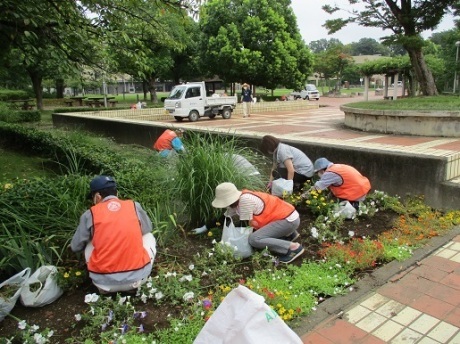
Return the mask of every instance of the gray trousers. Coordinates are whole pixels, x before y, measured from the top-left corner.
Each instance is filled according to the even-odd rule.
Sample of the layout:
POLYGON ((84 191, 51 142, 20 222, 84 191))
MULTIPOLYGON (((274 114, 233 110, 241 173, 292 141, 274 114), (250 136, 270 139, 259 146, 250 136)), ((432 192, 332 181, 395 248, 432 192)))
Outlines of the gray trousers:
POLYGON ((268 224, 253 232, 249 237, 249 244, 253 247, 259 249, 263 249, 267 247, 269 251, 282 255, 287 255, 291 242, 286 240, 280 239, 295 233, 300 224, 300 217, 293 222, 289 222, 285 219, 276 221, 268 224))

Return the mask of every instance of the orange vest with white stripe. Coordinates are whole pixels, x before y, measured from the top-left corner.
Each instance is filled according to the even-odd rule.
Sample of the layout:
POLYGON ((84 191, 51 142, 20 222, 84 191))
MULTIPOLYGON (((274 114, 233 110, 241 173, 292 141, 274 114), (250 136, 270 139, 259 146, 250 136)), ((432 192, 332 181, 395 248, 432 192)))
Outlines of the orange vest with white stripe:
POLYGON ((95 273, 104 274, 133 271, 142 268, 150 263, 150 259, 147 252, 143 246, 142 233, 134 202, 129 200, 121 200, 113 198, 91 207, 91 211, 93 219, 93 237, 92 242, 94 249, 90 257, 88 264, 88 270, 95 273))
POLYGON ((329 186, 330 189, 334 196, 341 199, 352 201, 354 201, 366 195, 370 191, 371 187, 369 180, 353 167, 348 165, 338 164, 333 164, 325 170, 328 172, 332 172, 337 174, 341 177, 343 181, 342 185, 338 186, 329 186))
POLYGON ((284 201, 278 197, 262 192, 251 191, 247 190, 242 190, 242 194, 251 194, 259 198, 263 201, 264 205, 262 212, 259 214, 253 214, 253 221, 257 222, 257 227, 254 227, 256 230, 263 227, 268 224, 272 222, 285 219, 295 211, 294 206, 284 201))
POLYGON ((152 147, 159 152, 166 149, 171 151, 172 147, 171 142, 175 137, 176 139, 177 135, 173 130, 167 129, 157 140, 152 147))

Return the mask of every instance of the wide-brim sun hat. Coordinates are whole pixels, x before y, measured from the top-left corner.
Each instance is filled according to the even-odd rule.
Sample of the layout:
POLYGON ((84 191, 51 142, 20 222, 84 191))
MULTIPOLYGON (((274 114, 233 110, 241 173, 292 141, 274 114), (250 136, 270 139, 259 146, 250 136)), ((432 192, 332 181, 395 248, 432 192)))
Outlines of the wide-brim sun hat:
POLYGON ((245 86, 249 87, 250 86, 246 83, 243 83, 242 87, 243 86, 244 87, 245 86))
POLYGON ((323 157, 317 159, 314 164, 314 171, 315 173, 321 170, 328 168, 332 163, 327 159, 323 157))
POLYGON ((234 184, 229 182, 225 182, 220 184, 216 187, 215 194, 215 198, 212 202, 212 206, 216 208, 225 208, 236 202, 239 198, 241 196, 242 192, 238 190, 234 184))

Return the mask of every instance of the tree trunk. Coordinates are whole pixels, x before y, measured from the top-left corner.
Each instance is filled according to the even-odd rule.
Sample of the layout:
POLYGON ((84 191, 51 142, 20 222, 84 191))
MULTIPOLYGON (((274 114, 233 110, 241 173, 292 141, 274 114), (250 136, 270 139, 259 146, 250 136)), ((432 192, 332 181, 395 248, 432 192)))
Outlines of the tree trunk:
POLYGON ((156 104, 157 102, 158 104, 158 99, 155 86, 155 76, 151 75, 149 79, 148 78, 148 83, 150 95, 151 102, 156 104))
POLYGON ((64 98, 64 90, 65 86, 64 83, 64 79, 57 79, 55 80, 56 84, 56 98, 60 99, 64 98))
POLYGON ((38 110, 43 110, 43 93, 42 78, 41 74, 32 70, 27 70, 28 73, 31 79, 35 96, 38 110))
POLYGON ((428 67, 422 52, 421 48, 415 48, 405 47, 409 54, 410 59, 412 65, 414 69, 416 78, 419 83, 421 94, 427 96, 433 96, 438 95, 438 93, 431 70, 428 67))

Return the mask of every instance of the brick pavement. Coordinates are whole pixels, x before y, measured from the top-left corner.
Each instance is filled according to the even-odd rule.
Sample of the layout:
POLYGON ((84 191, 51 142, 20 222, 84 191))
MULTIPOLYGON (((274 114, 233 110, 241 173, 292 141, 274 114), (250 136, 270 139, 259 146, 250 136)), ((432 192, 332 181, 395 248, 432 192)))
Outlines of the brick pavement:
POLYGON ((457 236, 413 266, 392 277, 386 284, 372 291, 362 299, 343 311, 343 315, 330 317, 321 323, 311 331, 305 334, 301 338, 304 344, 335 344, 376 343, 407 344, 411 343, 426 344, 438 344, 442 343, 455 344, 460 344, 460 236, 457 236))

